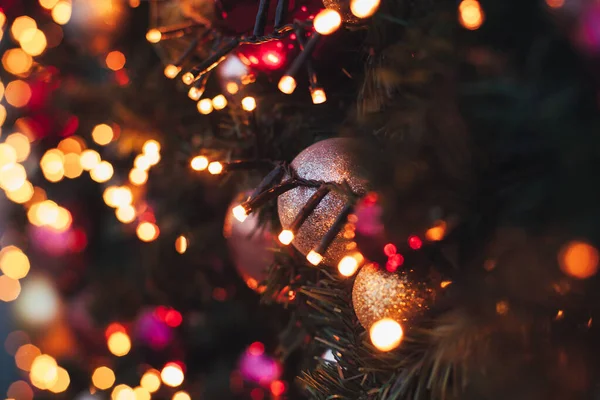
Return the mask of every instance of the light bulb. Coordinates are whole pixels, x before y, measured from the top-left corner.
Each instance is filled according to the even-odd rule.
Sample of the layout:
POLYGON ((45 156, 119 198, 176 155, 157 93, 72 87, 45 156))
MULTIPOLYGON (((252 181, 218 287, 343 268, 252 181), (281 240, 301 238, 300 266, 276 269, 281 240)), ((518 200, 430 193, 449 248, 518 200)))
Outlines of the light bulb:
POLYGON ((174 79, 181 70, 181 67, 177 66, 173 64, 170 64, 165 67, 164 71, 164 75, 168 78, 170 79, 174 79))
POLYGON ((352 0, 350 4, 350 9, 353 15, 359 18, 367 18, 373 15, 377 10, 380 4, 380 0, 352 0))
POLYGON ((235 218, 240 222, 244 222, 248 216, 248 214, 244 206, 240 205, 238 205, 232 209, 232 212, 235 218))
POLYGON ((190 164, 191 164, 192 169, 196 171, 201 171, 206 170, 209 164, 209 160, 204 156, 197 156, 192 159, 190 164))
POLYGON ((186 72, 186 73, 182 75, 182 81, 187 85, 189 85, 194 82, 195 78, 193 74, 189 72, 186 72))
POLYGON ((307 254, 306 258, 312 265, 316 266, 320 264, 323 259, 323 256, 315 251, 316 250, 312 250, 307 254))
POLYGON ((393 319, 385 318, 374 323, 370 329, 370 337, 373 344, 378 350, 385 352, 395 349, 401 342, 403 335, 403 331, 401 325, 393 319))
POLYGON ((292 242, 294 238, 294 233, 290 230, 281 230, 283 231, 279 234, 278 238, 281 244, 288 245, 292 242))
POLYGON ((215 110, 220 110, 224 109, 227 105, 227 100, 224 95, 220 94, 221 95, 218 95, 212 99, 212 104, 215 110))
POLYGON ((197 103, 197 108, 200 113, 204 115, 210 114, 213 110, 213 104, 211 100, 206 98, 201 100, 197 103))
POLYGON ((325 102, 327 100, 325 91, 321 88, 314 88, 316 89, 311 89, 311 95, 313 103, 314 104, 321 104, 325 102))
POLYGON ((242 108, 246 111, 250 112, 255 110, 256 108, 256 101, 254 97, 248 96, 242 99, 242 108))
POLYGON ((280 80, 278 84, 278 87, 280 91, 286 94, 290 94, 293 93, 296 88, 297 84, 295 79, 294 78, 294 77, 288 75, 284 75, 280 80))
POLYGON ((361 253, 357 253, 352 255, 348 255, 342 258, 338 264, 338 269, 341 275, 348 277, 352 276, 357 270, 360 265, 364 259, 361 253))
POLYGON ((328 35, 334 33, 341 26, 342 20, 340 15, 337 11, 330 9, 324 9, 317 14, 314 19, 313 23, 315 31, 323 35, 328 35))
POLYGON ((208 166, 208 170, 210 174, 215 175, 221 174, 223 170, 223 166, 220 162, 216 161, 215 162, 211 162, 208 166))
POLYGON ((201 97, 204 91, 204 90, 201 89, 194 86, 193 86, 189 89, 188 93, 188 97, 193 100, 196 101, 198 101, 201 97))
POLYGON ((151 43, 157 43, 161 40, 162 36, 161 32, 157 29, 151 29, 147 32, 146 37, 147 41, 151 43))

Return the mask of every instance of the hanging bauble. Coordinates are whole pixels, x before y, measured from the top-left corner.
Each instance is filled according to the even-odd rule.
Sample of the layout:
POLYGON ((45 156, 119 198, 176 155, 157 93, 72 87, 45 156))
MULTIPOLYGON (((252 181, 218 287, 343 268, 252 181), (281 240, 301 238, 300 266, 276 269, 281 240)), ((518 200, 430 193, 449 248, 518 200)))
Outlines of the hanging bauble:
POLYGON ((353 286, 352 297, 353 307, 360 323, 368 331, 374 323, 384 318, 390 318, 404 326, 411 323, 417 318, 425 313, 431 306, 435 297, 433 282, 419 276, 413 270, 401 269, 395 273, 391 273, 373 263, 364 266, 357 275, 353 286))
POLYGON ((233 217, 232 208, 237 205, 248 197, 249 193, 241 193, 231 204, 225 218, 223 233, 227 241, 233 263, 241 276, 249 287, 255 290, 259 290, 259 283, 267 277, 266 271, 274 259, 274 255, 270 248, 274 247, 274 243, 270 228, 270 223, 266 223, 261 226, 259 217, 257 213, 250 214, 243 223, 233 217))
MULTIPOLYGON (((361 145, 360 141, 344 138, 334 138, 318 142, 305 149, 292 161, 291 166, 298 176, 302 179, 341 183, 346 182, 354 193, 361 194, 366 192, 368 184, 360 165, 353 157, 353 148, 361 145)), ((348 202, 348 196, 337 191, 330 191, 320 202, 296 233, 292 243, 301 253, 305 255, 318 246, 321 240, 331 227, 348 202)), ((317 189, 313 187, 300 186, 285 193, 278 198, 278 210, 280 221, 284 229, 289 228, 301 209, 317 189)), ((344 237, 344 233, 342 228, 324 255, 323 263, 330 266, 337 266, 338 262, 347 252, 352 242, 344 237)))
POLYGON ((361 19, 352 14, 350 7, 350 0, 322 0, 324 6, 329 9, 332 9, 338 12, 342 18, 342 22, 349 24, 361 24, 361 19))

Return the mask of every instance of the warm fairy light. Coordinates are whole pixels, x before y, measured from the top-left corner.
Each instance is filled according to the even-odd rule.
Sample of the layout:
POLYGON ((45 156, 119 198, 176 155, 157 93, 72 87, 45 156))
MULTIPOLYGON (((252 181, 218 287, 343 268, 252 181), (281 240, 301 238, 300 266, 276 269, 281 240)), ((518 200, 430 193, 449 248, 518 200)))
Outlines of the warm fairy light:
POLYGON ((561 8, 563 5, 564 7, 565 0, 546 0, 546 4, 551 8, 561 8))
POLYGON ((147 155, 145 154, 139 154, 134 160, 134 167, 141 170, 146 171, 151 167, 151 161, 147 155))
POLYGON ((148 173, 144 170, 136 168, 134 168, 130 171, 129 175, 129 179, 132 184, 137 185, 137 186, 142 185, 147 182, 148 177, 148 173))
POLYGON ((59 0, 39 0, 40 6, 46 9, 50 10, 55 7, 59 0))
POLYGON ((213 110, 213 105, 212 100, 204 98, 206 99, 201 99, 197 104, 197 108, 200 113, 204 115, 210 114, 213 110))
POLYGON ((20 41, 24 39, 28 39, 37 27, 35 20, 28 16, 18 16, 13 22, 10 30, 11 34, 16 41, 20 41))
POLYGON ((212 99, 212 104, 215 110, 220 110, 224 109, 227 105, 228 104, 227 100, 224 95, 220 94, 219 94, 212 99))
POLYGON ((445 235, 447 227, 447 225, 445 221, 437 221, 434 226, 426 231, 425 236, 427 240, 432 241, 439 241, 443 239, 445 235))
POLYGON ((323 256, 315 251, 316 250, 312 250, 307 254, 306 258, 312 265, 316 266, 320 264, 323 259, 323 256))
POLYGON ((403 337, 403 331, 401 325, 393 319, 385 318, 374 323, 370 329, 370 337, 373 344, 378 350, 385 352, 392 350, 398 347, 403 337))
POLYGON ((87 149, 82 152, 80 158, 80 164, 84 170, 89 171, 95 168, 101 161, 101 157, 97 151, 91 149, 87 149))
POLYGON ((116 356, 121 357, 129 353, 131 349, 131 341, 128 335, 124 332, 119 331, 111 334, 107 341, 107 345, 109 350, 112 354, 116 356))
POLYGON ((284 245, 288 245, 293 241, 294 237, 294 233, 290 230, 286 229, 282 230, 278 237, 279 242, 284 245))
POLYGON ((92 138, 97 144, 102 145, 106 145, 112 141, 114 137, 114 133, 113 128, 106 124, 99 124, 94 127, 92 131, 92 138))
POLYGON ((199 88, 193 86, 189 89, 188 94, 188 96, 191 100, 198 101, 202 95, 204 91, 199 88))
POLYGON ((280 91, 286 94, 290 94, 293 93, 296 88, 297 84, 295 79, 294 78, 294 77, 288 75, 284 75, 280 80, 278 84, 278 87, 280 91))
POLYGON ((244 206, 240 205, 238 205, 232 209, 232 213, 235 218, 240 222, 244 222, 248 216, 248 214, 244 206))
POLYGON ((27 276, 30 269, 30 263, 28 258, 17 246, 7 246, 0 251, 0 270, 7 276, 13 279, 21 279, 27 276))
POLYGON ((151 400, 151 396, 150 394, 145 388, 141 387, 137 387, 133 389, 134 397, 135 400, 151 400))
POLYGON ((47 46, 47 40, 45 35, 40 29, 36 29, 31 36, 24 40, 20 41, 21 47, 25 52, 31 56, 38 56, 42 54, 45 50, 47 46))
POLYGON ((340 274, 344 276, 349 277, 355 274, 358 269, 360 265, 364 260, 364 258, 361 253, 357 253, 350 255, 348 255, 342 258, 338 264, 338 270, 340 274))
POLYGON ((66 209, 62 207, 58 207, 58 212, 56 220, 50 225, 53 229, 59 232, 64 232, 69 229, 72 223, 72 217, 70 212, 66 209))
POLYGON ((33 400, 34 397, 34 393, 30 385, 26 381, 22 380, 18 380, 10 384, 6 393, 7 400, 33 400))
POLYGON ((123 187, 109 186, 104 190, 103 195, 103 199, 108 206, 115 208, 121 207, 132 203, 133 197, 131 190, 127 187, 123 187))
POLYGON ((56 394, 64 392, 68 389, 70 382, 70 377, 67 371, 63 367, 58 367, 57 372, 57 378, 53 385, 48 388, 49 391, 56 394))
POLYGON ((83 173, 83 169, 80 162, 80 155, 73 153, 69 153, 64 156, 64 174, 66 178, 74 179, 78 177, 83 173))
POLYGON ((598 270, 599 258, 599 253, 597 249, 588 243, 578 241, 574 241, 566 244, 561 250, 559 254, 559 265, 564 273, 574 278, 581 279, 586 279, 596 274, 598 270))
MULTIPOLYGON (((2 105, 0 103, 0 128, 4 123, 5 121, 7 116, 7 112, 6 108, 2 105)), ((0 81, 0 87, 2 87, 2 89, 1 94, 4 95, 2 83, 0 81)), ((0 101, 2 98, 2 96, 0 96, 0 101)))
POLYGON ((188 241, 186 237, 182 235, 181 235, 176 239, 175 244, 175 248, 178 253, 181 254, 185 253, 188 247, 188 241))
POLYGON ((243 110, 250 112, 255 110, 257 105, 256 102, 255 98, 251 96, 248 96, 243 98, 241 103, 242 105, 243 110))
POLYGON ((151 139, 152 140, 148 140, 143 144, 142 148, 142 152, 145 154, 152 154, 159 153, 161 149, 161 146, 159 142, 155 140, 151 139))
POLYGON ((125 65, 126 61, 126 57, 122 52, 118 51, 112 51, 107 54, 105 61, 107 67, 112 70, 115 71, 121 70, 125 65))
POLYGON ((95 387, 101 390, 106 390, 113 386, 116 378, 114 372, 109 367, 103 366, 95 369, 92 375, 92 382, 95 387))
POLYGON ((106 161, 102 161, 97 165, 90 171, 90 175, 93 180, 99 183, 107 182, 113 176, 114 170, 112 164, 106 161))
POLYGON ((5 275, 0 275, 0 301, 9 302, 13 301, 17 299, 21 291, 21 286, 18 280, 12 279, 5 275))
POLYGON ((81 155, 86 146, 85 147, 85 142, 81 137, 77 136, 71 136, 60 141, 57 147, 63 154, 75 153, 73 154, 81 155))
POLYGON ((20 48, 13 48, 15 49, 10 49, 5 52, 2 57, 2 64, 5 70, 10 73, 15 75, 26 74, 30 69, 32 65, 33 61, 32 57, 20 48))
POLYGON ((226 85, 226 91, 231 94, 235 94, 239 91, 239 87, 237 83, 235 82, 228 82, 226 85))
POLYGON ((320 104, 325 103, 327 99, 325 91, 321 88, 317 88, 313 89, 311 88, 310 93, 311 91, 311 97, 314 105, 315 104, 320 104))
POLYGON ((61 0, 53 7, 51 14, 53 19, 56 23, 60 25, 64 25, 69 22, 72 13, 72 9, 71 2, 66 0, 61 0))
POLYGON ((373 15, 377 10, 380 4, 380 0, 351 0, 350 5, 350 9, 353 15, 359 18, 367 18, 373 15))
POLYGON ((480 4, 477 0, 463 0, 459 6, 459 20, 462 26, 467 29, 471 30, 475 30, 479 28, 482 24, 484 20, 484 14, 480 4))
POLYGON ((5 143, 0 143, 0 167, 2 167, 13 164, 17 162, 17 154, 15 149, 11 146, 5 143))
POLYGON ((451 285, 452 283, 452 281, 443 281, 440 283, 440 287, 443 289, 451 285))
POLYGON ((140 381, 141 387, 145 388, 148 392, 153 393, 157 391, 160 387, 161 383, 160 372, 152 369, 145 372, 142 377, 140 381))
POLYGON ((183 391, 178 391, 180 392, 177 392, 173 395, 172 400, 191 400, 191 398, 189 394, 187 392, 183 391))
POLYGON ((56 223, 58 219, 59 213, 59 206, 54 202, 50 200, 46 200, 37 204, 29 210, 35 214, 36 225, 43 226, 50 226, 56 223))
POLYGON ((64 172, 64 154, 60 150, 56 149, 50 149, 44 154, 40 160, 40 166, 44 175, 52 175, 64 172))
POLYGON ((116 386, 113 390, 111 394, 111 400, 136 400, 135 394, 132 388, 124 384, 121 384, 116 386))
POLYGON ((6 22, 6 16, 2 10, 0 10, 0 30, 2 30, 3 29, 6 22))
POLYGON ((208 168, 209 173, 215 175, 221 174, 224 168, 222 163, 218 162, 219 161, 216 161, 209 163, 208 168))
POLYGON ((204 156, 196 156, 191 160, 190 164, 192 169, 196 171, 201 171, 205 170, 208 166, 209 164, 209 160, 204 156))
POLYGON ((182 384, 184 379, 184 374, 181 368, 178 364, 174 363, 167 363, 161 372, 161 378, 164 384, 171 387, 176 387, 182 384))
POLYGON ((315 31, 323 35, 329 35, 338 30, 341 25, 342 21, 340 14, 336 11, 331 9, 324 9, 319 12, 315 17, 313 23, 315 31))
POLYGON ((23 204, 29 201, 32 197, 34 193, 34 189, 32 184, 28 180, 23 185, 16 190, 6 192, 7 198, 15 203, 19 204, 23 204))
POLYGON ((195 79, 195 78, 193 74, 189 72, 187 72, 182 75, 182 82, 187 85, 189 85, 193 83, 195 79))
POLYGON ((133 222, 135 220, 136 214, 135 208, 131 205, 127 204, 119 207, 116 209, 115 214, 117 218, 120 222, 125 223, 125 224, 133 222))
POLYGON ((6 138, 5 143, 12 147, 16 153, 16 161, 21 162, 26 160, 30 153, 30 142, 28 137, 21 133, 16 132, 10 135, 6 138))
POLYGON ((30 372, 30 379, 33 385, 40 389, 48 389, 58 381, 58 366, 56 360, 52 357, 50 355, 42 354, 33 361, 30 372))
POLYGON ((41 355, 41 351, 37 347, 32 344, 24 344, 16 351, 15 356, 15 362, 18 368, 24 371, 30 371, 34 360, 41 355))
POLYGON ((12 106, 18 108, 23 107, 28 104, 32 94, 30 86, 24 81, 20 80, 14 80, 16 81, 9 82, 5 90, 5 97, 7 102, 12 106))
POLYGON ((25 184, 27 180, 27 176, 25 168, 20 164, 13 164, 2 167, 0 170, 0 187, 7 191, 15 191, 25 184))
POLYGON ((178 75, 181 70, 181 67, 173 64, 169 64, 165 67, 164 71, 164 75, 168 78, 173 79, 178 75))
POLYGON ((161 40, 162 36, 161 32, 157 29, 151 29, 147 31, 146 36, 147 41, 151 43, 157 43, 161 40))
POLYGON ((136 232, 137 235, 140 240, 146 242, 150 242, 156 239, 159 235, 159 231, 158 227, 154 224, 150 222, 145 221, 140 223, 137 227, 136 232))

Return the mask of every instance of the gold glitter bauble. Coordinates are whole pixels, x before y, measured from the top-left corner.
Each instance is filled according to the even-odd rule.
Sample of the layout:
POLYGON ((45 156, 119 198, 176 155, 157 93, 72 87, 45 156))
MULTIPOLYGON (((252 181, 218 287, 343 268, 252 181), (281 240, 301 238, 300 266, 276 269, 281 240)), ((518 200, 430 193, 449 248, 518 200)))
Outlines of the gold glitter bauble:
MULTIPOLYGON (((346 181, 355 193, 364 193, 367 189, 367 180, 360 177, 365 175, 352 156, 352 148, 360 145, 360 141, 344 138, 334 138, 318 142, 305 149, 292 161, 291 166, 296 172, 299 177, 310 180, 341 183, 346 181)), ((347 196, 332 190, 325 196, 296 233, 292 244, 304 255, 317 247, 347 203, 347 196)), ((281 225, 287 230, 302 208, 317 189, 310 187, 298 187, 285 193, 278 198, 278 212, 281 225)), ((343 238, 343 229, 338 234, 324 255, 323 264, 336 267, 339 261, 347 252, 347 246, 351 241, 343 238)))
POLYGON ((323 0, 323 5, 328 9, 332 9, 338 12, 341 16, 344 23, 349 24, 360 24, 365 23, 361 19, 353 15, 350 9, 350 0, 323 0))
POLYGON ((383 318, 390 318, 402 324, 406 323, 423 314, 432 304, 434 297, 434 293, 431 287, 424 282, 416 280, 411 271, 401 270, 395 273, 391 273, 375 264, 368 264, 361 269, 356 278, 353 286, 352 297, 353 307, 360 323, 367 331, 376 322, 383 318))

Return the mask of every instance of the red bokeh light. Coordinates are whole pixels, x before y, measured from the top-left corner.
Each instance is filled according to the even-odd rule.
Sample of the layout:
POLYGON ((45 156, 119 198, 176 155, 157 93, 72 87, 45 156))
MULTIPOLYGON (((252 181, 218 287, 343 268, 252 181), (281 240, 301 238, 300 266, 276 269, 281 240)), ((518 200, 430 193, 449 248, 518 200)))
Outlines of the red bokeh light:
POLYGON ((418 237, 413 235, 408 238, 408 243, 412 250, 417 250, 421 248, 423 243, 421 239, 418 237))
POLYGON ((181 324, 183 319, 181 313, 173 309, 169 310, 168 310, 165 316, 164 322, 169 326, 173 328, 177 327, 181 324))
POLYGON ((383 251, 384 249, 384 254, 389 257, 390 257, 397 253, 397 249, 395 245, 391 243, 389 243, 385 245, 383 251))
POLYGON ((264 396, 264 392, 263 390, 259 388, 256 388, 251 391, 250 395, 252 399, 253 400, 263 400, 264 396))
POLYGON ((280 396, 284 394, 286 390, 286 388, 285 383, 279 380, 277 380, 272 382, 270 386, 271 392, 274 396, 280 396))
POLYGON ((386 264, 386 269, 390 272, 395 272, 404 262, 404 257, 400 254, 393 254, 395 255, 390 256, 386 264))
POLYGON ((263 354, 265 349, 264 344, 260 342, 253 342, 248 348, 248 353, 254 356, 259 356, 263 354))
POLYGON ((119 323, 114 322, 116 323, 112 323, 106 328, 105 333, 105 335, 107 339, 113 334, 117 332, 127 333, 127 332, 124 326, 119 323))

